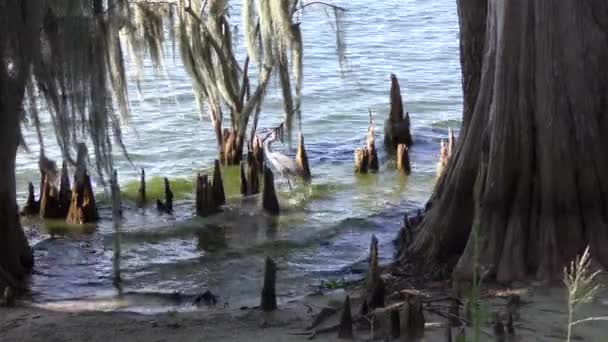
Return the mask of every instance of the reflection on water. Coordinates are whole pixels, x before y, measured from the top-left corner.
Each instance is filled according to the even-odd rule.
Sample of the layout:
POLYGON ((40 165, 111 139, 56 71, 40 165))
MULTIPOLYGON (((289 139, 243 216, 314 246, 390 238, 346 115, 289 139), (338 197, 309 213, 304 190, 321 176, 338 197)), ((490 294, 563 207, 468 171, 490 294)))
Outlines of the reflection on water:
MULTIPOLYGON (((192 304, 193 298, 207 290, 219 296, 219 303, 228 302, 233 306, 257 305, 265 256, 273 256, 279 267, 277 289, 281 300, 302 294, 323 280, 360 277, 372 233, 379 237, 382 262, 390 261, 393 251, 392 242, 404 211, 422 206, 432 189, 440 139, 447 137, 448 127, 457 128, 461 104, 456 12, 454 0, 426 1, 413 0, 389 1, 338 0, 334 2, 349 8, 345 21, 350 70, 345 78, 340 78, 335 59, 331 32, 322 13, 305 15, 302 27, 305 45, 303 104, 303 131, 313 176, 312 185, 298 184, 291 191, 283 179, 277 177, 277 187, 282 213, 277 219, 263 214, 259 196, 242 198, 239 193, 239 172, 237 167, 222 168, 228 203, 222 212, 210 218, 194 218, 194 180, 198 172, 210 172, 216 155, 214 135, 208 122, 200 122, 190 83, 181 66, 168 62, 167 70, 172 86, 147 72, 142 81, 145 101, 133 101, 132 127, 125 129, 124 139, 135 167, 119 155, 115 156, 123 192, 124 217, 120 224, 120 257, 116 258, 116 233, 111 221, 111 204, 98 187, 101 221, 95 225, 69 226, 61 222, 30 220, 24 221, 24 226, 35 251, 36 264, 31 284, 33 302, 61 309, 84 308, 145 311, 197 309, 192 304), (406 106, 410 113, 415 143, 411 150, 412 174, 408 177, 396 172, 393 159, 382 150, 382 122, 388 111, 389 75, 393 72, 399 76, 406 106), (365 142, 369 107, 375 114, 381 172, 368 175, 353 175, 353 150, 365 142), (173 216, 161 215, 152 207, 138 209, 135 204, 140 167, 146 168, 148 197, 152 203, 163 196, 162 178, 169 177, 176 200, 173 216), (114 286, 115 270, 120 270, 120 291, 114 286)), ((21 200, 25 200, 28 180, 37 183, 37 154, 20 153, 17 162, 17 180, 21 200)), ((283 116, 279 93, 271 89, 267 95, 261 127, 276 126, 283 116)), ((49 157, 59 160, 59 149, 52 147, 53 136, 48 118, 43 118, 43 132, 47 141, 49 157)), ((37 150, 34 130, 25 130, 25 138, 33 152, 37 150)), ((288 155, 296 154, 285 147, 276 146, 288 155)))

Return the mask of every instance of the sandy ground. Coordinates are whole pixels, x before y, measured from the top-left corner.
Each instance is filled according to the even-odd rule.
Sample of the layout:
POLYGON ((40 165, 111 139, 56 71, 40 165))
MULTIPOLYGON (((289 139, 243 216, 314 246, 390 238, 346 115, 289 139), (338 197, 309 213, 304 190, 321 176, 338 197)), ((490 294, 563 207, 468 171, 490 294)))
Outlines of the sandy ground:
MULTIPOLYGON (((0 308, 0 341, 38 341, 42 342, 85 341, 89 342, 132 341, 152 342, 173 341, 185 342, 190 341, 307 341, 310 335, 295 335, 306 330, 320 310, 325 307, 339 308, 346 294, 345 290, 337 290, 324 295, 308 296, 296 301, 282 305, 279 310, 271 313, 264 313, 257 309, 231 309, 217 308, 201 311, 148 315, 120 312, 66 312, 46 310, 23 303, 12 309, 0 308)), ((516 336, 510 336, 502 341, 564 341, 566 332, 566 316, 565 289, 531 285, 520 289, 486 289, 484 293, 483 306, 492 311, 504 310, 506 301, 504 295, 514 293, 519 294, 522 302, 519 311, 519 319, 515 322, 516 336)), ((608 321, 597 321, 580 325, 574 328, 575 341, 608 342, 608 321)), ((445 318, 432 314, 425 310, 428 328, 425 337, 425 341, 445 341, 445 318)), ((608 293, 603 293, 592 302, 583 307, 576 318, 592 316, 608 316, 608 293)), ((387 336, 388 317, 379 316, 379 325, 374 328, 374 340, 385 341, 387 336)), ((493 336, 492 326, 488 323, 483 326, 481 341, 500 341, 493 336)), ((358 312, 361 300, 356 289, 350 289, 353 316, 358 312)), ((333 326, 338 323, 339 311, 316 328, 321 329, 333 326)), ((337 340, 336 331, 317 335, 314 340, 325 341, 337 340)), ((421 295, 430 298, 442 296, 441 290, 430 288, 420 292, 421 295)), ((358 341, 372 340, 369 330, 354 331, 358 341)), ((433 308, 443 309, 447 303, 433 302, 433 308)), ((469 330, 467 340, 473 340, 469 330)))

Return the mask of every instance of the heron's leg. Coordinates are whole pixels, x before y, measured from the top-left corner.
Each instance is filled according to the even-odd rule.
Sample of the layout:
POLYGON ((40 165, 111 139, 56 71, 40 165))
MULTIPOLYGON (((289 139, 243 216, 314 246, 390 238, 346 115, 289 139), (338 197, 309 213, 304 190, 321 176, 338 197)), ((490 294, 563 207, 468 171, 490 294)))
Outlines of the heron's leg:
POLYGON ((294 189, 293 188, 291 184, 290 179, 289 177, 286 177, 288 186, 289 186, 290 191, 294 189))

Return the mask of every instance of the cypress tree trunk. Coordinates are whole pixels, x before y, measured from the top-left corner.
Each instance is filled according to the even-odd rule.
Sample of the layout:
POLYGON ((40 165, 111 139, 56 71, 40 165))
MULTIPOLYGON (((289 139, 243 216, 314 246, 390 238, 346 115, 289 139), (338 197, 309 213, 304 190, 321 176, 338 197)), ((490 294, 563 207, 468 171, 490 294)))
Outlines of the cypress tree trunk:
MULTIPOLYGON (((8 92, 6 88, 1 90, 5 94, 0 94, 0 224, 0 267, 12 277, 17 280, 22 279, 29 271, 33 265, 33 256, 26 237, 20 223, 16 195, 15 164, 17 148, 19 143, 19 110, 21 102, 18 98, 23 98, 23 89, 17 89, 17 92, 8 92), (15 97, 10 99, 6 95, 15 97)), ((6 283, 7 279, 0 278, 0 284, 6 283)))
POLYGON ((453 272, 456 279, 471 279, 475 245, 479 246, 479 261, 500 281, 507 282, 524 278, 531 270, 541 279, 561 277, 561 267, 589 244, 593 255, 603 266, 608 266, 608 236, 608 157, 605 152, 608 145, 608 136, 603 134, 608 127, 608 6, 605 0, 566 0, 558 2, 542 0, 460 0, 458 4, 460 21, 464 101, 463 126, 452 156, 438 183, 431 199, 433 205, 425 217, 410 252, 437 261, 447 261, 454 253, 461 256, 453 272), (480 236, 476 242, 471 233, 472 226, 479 229, 480 236))

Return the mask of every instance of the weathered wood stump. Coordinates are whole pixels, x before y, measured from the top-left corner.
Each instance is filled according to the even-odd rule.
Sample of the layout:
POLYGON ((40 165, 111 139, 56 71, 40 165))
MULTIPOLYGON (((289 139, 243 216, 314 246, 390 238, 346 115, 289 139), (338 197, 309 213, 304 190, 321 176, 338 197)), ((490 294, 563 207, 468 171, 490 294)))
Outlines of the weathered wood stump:
POLYGON ((259 178, 258 162, 253 152, 248 152, 247 157, 247 163, 241 162, 241 194, 244 196, 250 196, 259 193, 259 178))
POLYGON ((59 191, 55 185, 53 180, 49 174, 44 174, 43 186, 41 190, 40 207, 40 216, 43 218, 64 218, 63 211, 60 206, 59 195, 59 191))
POLYGON ((368 152, 366 148, 359 148, 355 150, 355 173, 359 173, 364 174, 368 172, 369 160, 368 152))
POLYGON ((275 189, 274 180, 274 176, 272 172, 268 167, 264 167, 264 173, 263 196, 263 208, 271 215, 276 216, 280 214, 280 209, 275 189))
POLYGON ((40 212, 40 202, 35 200, 35 192, 33 184, 30 182, 28 185, 28 197, 25 205, 22 209, 21 211, 21 215, 26 216, 31 216, 38 215, 40 212))
POLYGON ((220 206, 226 204, 226 200, 221 172, 219 160, 216 159, 214 163, 214 170, 213 177, 212 190, 214 198, 214 204, 219 207, 220 206))
POLYGON ((215 214, 218 211, 215 202, 212 184, 209 183, 207 175, 200 175, 200 173, 197 177, 196 194, 196 213, 198 216, 205 217, 215 214))
POLYGON ((379 163, 376 149, 375 145, 374 128, 371 109, 369 111, 369 119, 368 132, 366 144, 367 151, 368 157, 368 171, 379 171, 379 163))
POLYGON ((305 182, 311 182, 311 172, 309 167, 309 163, 304 143, 304 139, 302 134, 300 131, 299 138, 299 142, 297 147, 296 158, 297 173, 300 175, 305 182))
POLYGON ((454 152, 455 144, 455 137, 454 132, 452 128, 449 128, 448 143, 447 149, 447 153, 448 159, 451 158, 454 152))
POLYGON ((250 152, 254 153, 253 154, 254 160, 252 160, 256 162, 255 168, 259 174, 263 173, 264 158, 264 154, 263 145, 260 139, 256 136, 255 135, 251 144, 250 152))
POLYGON ((384 128, 385 132, 384 144, 388 151, 395 151, 398 144, 404 144, 409 148, 413 142, 410 130, 410 123, 409 112, 404 116, 403 103, 401 95, 399 83, 397 78, 393 73, 391 75, 390 110, 389 117, 385 122, 384 128))
POLYGON ((272 311, 277 309, 276 290, 276 277, 277 267, 275 262, 269 257, 267 257, 265 262, 265 266, 264 281, 261 296, 261 302, 260 306, 263 311, 272 311))
POLYGON ((401 333, 401 325, 400 321, 399 310, 396 308, 390 311, 390 334, 391 338, 396 339, 400 337, 401 333))
POLYGON ((75 175, 71 201, 66 220, 67 223, 72 224, 83 224, 96 222, 99 218, 91 182, 90 177, 86 171, 79 176, 78 174, 75 175))
POLYGON ((410 341, 420 339, 424 336, 425 320, 423 312, 422 304, 418 297, 410 294, 403 307, 403 315, 401 318, 401 332, 403 341, 410 341))
POLYGON ((370 256, 368 273, 366 281, 366 287, 367 301, 370 308, 373 309, 384 307, 385 287, 384 281, 381 277, 381 273, 379 268, 378 251, 378 241, 374 234, 371 239, 370 250, 370 256))
POLYGON ((338 339, 354 339, 353 330, 353 321, 351 313, 351 309, 350 300, 349 296, 346 296, 341 316, 340 323, 338 329, 338 339))
POLYGON ((168 214, 172 214, 173 212, 173 198, 174 196, 172 191, 170 187, 170 183, 169 179, 165 177, 164 180, 164 184, 165 200, 164 202, 159 199, 157 199, 157 208, 159 212, 164 212, 168 214))
POLYGON ((404 144, 399 144, 397 147, 397 169, 403 173, 404 174, 409 175, 411 172, 411 168, 408 147, 404 144))
POLYGON ((62 165, 61 174, 59 193, 59 201, 60 209, 62 217, 66 217, 67 216, 71 200, 71 187, 69 178, 68 169, 66 161, 63 161, 62 165))
POLYGON ((141 170, 140 181, 140 185, 138 190, 137 205, 139 208, 143 208, 146 204, 147 201, 146 190, 145 171, 143 167, 141 170))
POLYGON ((448 149, 446 143, 442 140, 440 144, 440 153, 439 160, 437 164, 437 166, 436 177, 439 178, 442 174, 447 164, 448 160, 448 149))

